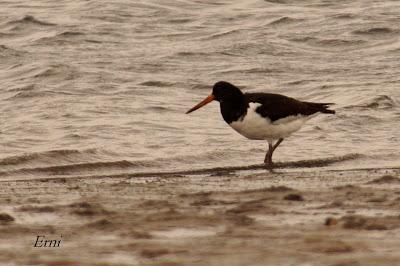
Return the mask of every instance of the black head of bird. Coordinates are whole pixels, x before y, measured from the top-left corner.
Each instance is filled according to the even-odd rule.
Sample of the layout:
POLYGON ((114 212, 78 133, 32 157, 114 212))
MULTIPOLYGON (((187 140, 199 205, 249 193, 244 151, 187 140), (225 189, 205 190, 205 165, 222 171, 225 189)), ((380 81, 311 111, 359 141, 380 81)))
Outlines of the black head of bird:
POLYGON ((243 98, 243 94, 240 90, 239 88, 228 82, 222 81, 220 81, 214 84, 212 94, 211 94, 202 101, 192 108, 186 112, 186 114, 190 113, 194 111, 215 100, 221 103, 224 102, 229 102, 233 103, 237 102, 241 102, 243 98))

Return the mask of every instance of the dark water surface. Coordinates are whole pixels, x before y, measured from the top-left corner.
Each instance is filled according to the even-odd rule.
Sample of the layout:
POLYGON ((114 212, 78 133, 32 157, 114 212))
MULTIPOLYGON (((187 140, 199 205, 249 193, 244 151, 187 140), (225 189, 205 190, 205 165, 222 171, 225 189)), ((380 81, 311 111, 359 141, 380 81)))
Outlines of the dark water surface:
POLYGON ((100 175, 154 171, 175 171, 210 167, 243 166, 262 163, 268 143, 261 141, 249 141, 235 132, 222 120, 217 103, 211 104, 189 115, 184 112, 210 93, 212 84, 220 80, 230 81, 246 90, 280 93, 309 101, 335 102, 336 116, 317 116, 302 129, 284 142, 274 155, 276 161, 293 161, 323 158, 347 158, 335 166, 344 168, 367 167, 396 167, 400 165, 399 141, 400 137, 400 1, 351 1, 318 0, 312 1, 275 0, 271 1, 198 1, 192 0, 170 1, 151 0, 141 1, 14 1, 0 1, 0 123, 0 178, 100 175))

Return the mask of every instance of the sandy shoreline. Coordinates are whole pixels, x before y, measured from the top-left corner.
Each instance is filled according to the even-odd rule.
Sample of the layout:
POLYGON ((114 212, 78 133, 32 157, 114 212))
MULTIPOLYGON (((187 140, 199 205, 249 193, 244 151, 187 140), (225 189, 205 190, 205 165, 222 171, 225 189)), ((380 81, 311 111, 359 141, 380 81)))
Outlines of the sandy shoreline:
POLYGON ((397 236, 400 232, 400 169, 377 169, 375 170, 292 172, 286 173, 250 172, 190 176, 117 178, 14 181, 2 181, 0 204, 0 264, 16 265, 228 265, 398 265, 400 258, 400 240, 397 236), (43 235, 48 239, 61 239, 60 247, 54 248, 32 247, 38 235, 43 235))

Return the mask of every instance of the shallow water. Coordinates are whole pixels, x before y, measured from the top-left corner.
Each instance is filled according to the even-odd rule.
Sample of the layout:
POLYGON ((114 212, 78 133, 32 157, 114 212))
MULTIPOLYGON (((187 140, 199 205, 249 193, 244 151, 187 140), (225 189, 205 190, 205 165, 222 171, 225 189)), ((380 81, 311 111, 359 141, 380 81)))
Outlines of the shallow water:
POLYGON ((185 116, 187 110, 210 93, 213 83, 220 80, 230 81, 247 91, 265 91, 283 94, 308 101, 335 102, 336 116, 321 115, 313 119, 301 130, 286 140, 275 153, 276 161, 294 161, 357 155, 351 162, 336 163, 336 167, 391 167, 400 165, 398 146, 400 135, 399 79, 400 59, 400 3, 396 1, 317 1, 218 1, 154 1, 37 1, 16 1, 2 2, 0 13, 0 101, 0 146, 0 177, 90 176, 151 171, 171 171, 213 167, 242 166, 262 163, 267 146, 265 142, 248 140, 236 133, 222 120, 217 102, 185 116))

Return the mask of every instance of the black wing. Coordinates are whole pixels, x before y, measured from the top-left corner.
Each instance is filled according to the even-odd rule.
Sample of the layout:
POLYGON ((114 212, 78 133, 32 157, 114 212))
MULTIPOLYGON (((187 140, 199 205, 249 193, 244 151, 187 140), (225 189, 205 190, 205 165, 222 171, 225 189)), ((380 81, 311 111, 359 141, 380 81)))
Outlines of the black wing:
POLYGON ((308 116, 318 112, 334 114, 336 112, 333 110, 329 110, 329 105, 332 105, 332 103, 320 103, 304 102, 282 95, 278 94, 264 93, 245 93, 245 98, 247 103, 253 102, 262 104, 255 111, 264 117, 268 117, 271 121, 275 121, 289 116, 302 115, 308 116))

